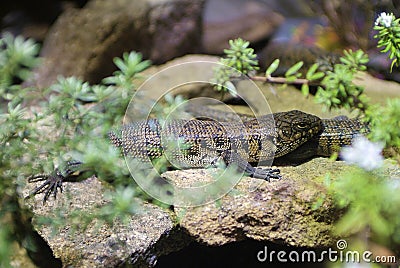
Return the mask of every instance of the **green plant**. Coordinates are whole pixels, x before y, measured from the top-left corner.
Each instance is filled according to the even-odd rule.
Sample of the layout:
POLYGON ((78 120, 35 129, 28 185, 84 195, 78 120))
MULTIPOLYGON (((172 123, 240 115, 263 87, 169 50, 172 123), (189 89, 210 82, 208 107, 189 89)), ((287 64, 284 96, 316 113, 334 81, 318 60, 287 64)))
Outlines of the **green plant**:
POLYGON ((378 45, 377 43, 378 48, 384 47, 381 51, 383 53, 389 53, 388 58, 392 60, 390 72, 392 70, 394 65, 399 66, 400 52, 400 19, 395 17, 392 12, 387 14, 383 11, 376 20, 375 23, 374 30, 379 32, 373 37, 378 39, 378 45))
POLYGON ((120 69, 113 73, 113 76, 103 79, 103 83, 107 84, 111 84, 124 89, 131 89, 133 80, 141 77, 140 73, 149 67, 152 63, 148 60, 143 60, 142 54, 138 53, 131 52, 129 53, 124 53, 122 58, 114 58, 114 64, 120 69))
MULTIPOLYGON (((41 173, 51 173, 56 166, 61 166, 70 159, 85 161, 84 165, 103 178, 112 178, 120 190, 116 191, 107 208, 102 208, 85 220, 89 224, 96 216, 108 223, 112 215, 120 217, 131 215, 135 210, 126 208, 123 203, 128 192, 137 195, 143 195, 131 179, 127 179, 129 172, 119 152, 103 137, 111 128, 120 123, 130 99, 134 92, 132 81, 139 77, 139 73, 151 65, 149 61, 143 61, 141 54, 133 52, 124 54, 122 59, 114 59, 119 68, 111 77, 106 78, 102 84, 91 85, 74 77, 59 77, 57 83, 42 91, 35 89, 21 87, 20 83, 27 79, 31 68, 39 62, 35 56, 39 47, 31 41, 5 34, 0 41, 0 83, 5 109, 1 110, 0 119, 0 155, 1 163, 0 170, 2 178, 0 182, 0 234, 8 239, 1 249, 0 267, 7 266, 7 258, 11 253, 8 244, 18 236, 12 235, 16 230, 5 227, 14 225, 7 224, 7 215, 20 209, 17 202, 17 189, 16 182, 23 185, 29 175, 41 173), (38 105, 30 107, 24 106, 34 97, 38 105), (110 215, 110 209, 115 213, 110 215)), ((60 218, 55 217, 38 219, 38 222, 46 222, 56 227, 66 223, 63 212, 60 212, 60 218)), ((72 222, 79 222, 73 219, 83 219, 81 211, 70 213, 72 222)))
POLYGON ((327 182, 328 189, 331 196, 339 209, 346 209, 344 214, 335 225, 335 233, 341 237, 347 237, 358 234, 362 236, 356 236, 355 240, 365 237, 386 246, 390 246, 394 243, 400 244, 400 218, 397 212, 400 207, 400 199, 397 193, 399 186, 398 180, 387 175, 382 155, 383 144, 375 143, 371 142, 364 137, 359 137, 353 142, 352 146, 342 150, 341 157, 347 162, 354 165, 348 171, 330 178, 327 182))
POLYGON ((9 223, 11 216, 18 208, 16 201, 17 192, 15 183, 21 179, 24 173, 32 171, 32 167, 25 165, 39 156, 40 149, 37 145, 36 141, 40 139, 40 133, 35 126, 36 122, 40 120, 40 115, 34 114, 29 119, 26 115, 28 110, 22 106, 22 101, 26 99, 26 94, 29 90, 21 88, 18 83, 29 77, 29 68, 34 67, 39 61, 35 57, 38 51, 38 46, 30 40, 25 40, 21 37, 14 38, 9 34, 5 34, 0 40, 0 90, 2 98, 0 111, 0 172, 1 176, 0 185, 0 233, 3 242, 0 251, 0 266, 5 267, 10 267, 7 261, 12 253, 11 243, 16 240, 17 227, 9 223))
POLYGON ((319 64, 316 63, 309 67, 304 79, 299 71, 303 65, 302 61, 296 63, 286 71, 284 77, 274 77, 273 74, 278 67, 280 63, 279 59, 274 60, 270 66, 266 68, 265 77, 253 76, 254 71, 259 69, 252 49, 248 47, 249 43, 240 39, 230 40, 230 49, 225 50, 226 57, 220 59, 220 63, 224 65, 215 71, 214 81, 216 89, 224 92, 229 91, 232 95, 236 95, 236 90, 234 85, 230 80, 239 78, 242 73, 248 75, 251 80, 273 83, 288 84, 296 84, 301 85, 301 89, 304 95, 309 95, 309 85, 319 85, 316 97, 316 101, 325 105, 330 109, 335 108, 357 109, 364 113, 368 105, 367 99, 363 93, 363 88, 354 84, 353 81, 357 72, 367 70, 365 65, 369 62, 368 55, 361 50, 354 51, 350 50, 344 50, 344 56, 340 57, 340 63, 334 64, 332 70, 326 69, 324 72, 319 69, 319 64))
POLYGON ((395 147, 400 148, 400 98, 394 99, 388 99, 385 106, 375 105, 367 110, 367 118, 369 119, 371 127, 371 132, 369 136, 371 140, 378 142, 382 142, 388 147, 395 147))
POLYGON ((368 61, 368 55, 364 54, 364 52, 360 50, 354 52, 350 50, 344 52, 344 57, 340 58, 341 63, 335 64, 333 71, 327 71, 318 89, 316 96, 316 101, 325 105, 330 109, 335 108, 345 108, 349 110, 359 109, 363 114, 368 106, 367 97, 363 94, 364 88, 353 83, 354 77, 357 72, 367 70, 365 65, 368 61))
POLYGON ((40 46, 30 39, 25 40, 21 37, 15 37, 8 33, 5 33, 0 40, 0 94, 4 99, 11 100, 15 96, 13 91, 18 90, 17 83, 26 80, 30 75, 30 69, 36 66, 39 60, 37 56, 40 46))
MULTIPOLYGON (((352 169, 345 173, 337 176, 328 184, 328 188, 338 207, 347 209, 345 213, 335 225, 337 234, 343 237, 353 236, 354 244, 363 245, 365 250, 370 240, 374 241, 386 247, 392 247, 400 244, 400 219, 397 212, 400 207, 400 200, 397 193, 399 186, 398 178, 391 176, 387 170, 388 166, 383 163, 382 150, 384 146, 398 149, 400 145, 399 133, 400 107, 400 99, 388 99, 385 106, 377 105, 366 105, 366 101, 361 101, 362 107, 357 107, 365 113, 365 121, 369 122, 371 132, 368 136, 373 142, 361 137, 355 140, 351 147, 346 148, 341 151, 341 157, 347 162, 354 165, 352 169)), ((398 35, 400 29, 398 23, 393 14, 382 13, 376 21, 374 29, 380 32, 374 37, 379 38, 378 47, 386 47, 381 51, 385 53, 390 51, 389 56, 392 60, 391 71, 394 64, 398 65, 398 60, 400 53, 398 43, 400 39, 398 35)), ((358 61, 342 61, 348 66, 353 66, 353 73, 360 70, 358 66, 364 65, 364 59, 359 55, 354 55, 358 61)), ((360 95, 355 87, 353 94, 360 100, 360 95)), ((350 74, 346 82, 351 83, 350 74)), ((353 100, 350 106, 355 104, 353 100)), ((340 76, 345 77, 344 73, 340 76)))
POLYGON ((233 40, 229 40, 230 48, 223 50, 226 56, 225 58, 221 58, 219 62, 221 65, 215 72, 214 82, 216 90, 224 92, 231 92, 234 96, 236 92, 234 85, 230 81, 231 77, 239 76, 243 74, 248 75, 253 72, 259 69, 258 64, 257 57, 254 53, 254 49, 248 47, 250 42, 244 40, 240 38, 233 40))
POLYGON ((2 242, 0 245, 0 263, 2 267, 11 267, 10 263, 10 259, 11 251, 10 247, 12 244, 12 239, 10 233, 11 233, 8 227, 6 226, 4 227, 0 227, 0 238, 2 242))
POLYGON ((244 74, 248 74, 251 72, 259 69, 258 64, 258 60, 256 60, 257 55, 254 54, 254 49, 248 47, 250 42, 244 40, 240 38, 229 41, 230 48, 224 50, 225 55, 226 53, 226 58, 222 58, 219 63, 235 69, 244 74))

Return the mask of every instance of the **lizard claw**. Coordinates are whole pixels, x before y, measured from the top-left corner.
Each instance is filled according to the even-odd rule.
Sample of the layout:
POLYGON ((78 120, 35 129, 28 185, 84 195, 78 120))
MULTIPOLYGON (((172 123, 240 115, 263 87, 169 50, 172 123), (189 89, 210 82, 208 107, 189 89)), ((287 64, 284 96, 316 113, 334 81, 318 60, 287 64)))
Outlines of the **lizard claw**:
POLYGON ((282 177, 280 174, 280 170, 279 169, 265 168, 255 168, 253 173, 250 175, 254 178, 257 178, 266 180, 266 181, 270 182, 271 179, 275 179, 279 180, 283 178, 282 177))
MULTIPOLYGON (((270 179, 275 179, 279 180, 283 177, 280 174, 280 170, 278 169, 266 168, 256 168, 246 161, 239 155, 236 153, 232 154, 231 152, 230 155, 234 157, 234 161, 238 166, 239 170, 240 170, 244 171, 247 175, 251 177, 265 180, 269 182, 272 180, 270 179)), ((225 157, 230 154, 226 154, 225 157)))
POLYGON ((59 188, 60 190, 61 194, 63 190, 62 185, 63 181, 68 180, 76 179, 79 175, 74 175, 75 171, 79 170, 82 164, 80 161, 71 161, 67 162, 63 172, 58 168, 54 170, 51 174, 42 174, 30 176, 27 181, 31 183, 35 182, 44 181, 42 184, 34 189, 27 198, 29 198, 35 195, 40 193, 45 192, 43 200, 43 205, 47 201, 52 193, 55 199, 59 188))
POLYGON ((29 198, 35 195, 40 193, 45 192, 45 194, 43 200, 43 204, 47 201, 52 193, 55 199, 59 188, 61 193, 63 189, 62 187, 62 183, 65 178, 62 174, 57 168, 53 173, 48 175, 46 174, 41 174, 32 176, 28 178, 28 182, 32 183, 42 181, 44 181, 44 183, 34 189, 27 198, 29 198))

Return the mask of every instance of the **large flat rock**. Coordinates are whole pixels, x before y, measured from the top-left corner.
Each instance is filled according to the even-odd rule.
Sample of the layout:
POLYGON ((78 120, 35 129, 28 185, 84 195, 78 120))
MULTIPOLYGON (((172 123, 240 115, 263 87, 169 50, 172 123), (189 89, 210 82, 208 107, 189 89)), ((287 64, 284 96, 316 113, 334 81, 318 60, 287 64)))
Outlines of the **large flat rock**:
MULTIPOLYGON (((67 182, 63 183, 64 193, 57 196, 57 199, 50 198, 44 206, 42 202, 43 195, 38 195, 33 198, 23 202, 23 206, 29 208, 33 214, 33 225, 37 231, 49 245, 55 257, 61 260, 64 266, 79 267, 115 267, 124 263, 138 265, 151 266, 156 263, 158 255, 165 254, 180 248, 183 244, 179 245, 179 238, 172 243, 170 239, 175 239, 174 231, 175 225, 170 213, 155 205, 145 203, 137 199, 131 201, 137 203, 139 207, 137 213, 125 221, 115 219, 112 225, 101 222, 95 218, 85 227, 85 215, 93 214, 98 209, 109 202, 105 195, 110 186, 93 177, 81 182, 67 182), (55 221, 50 225, 37 223, 43 217, 49 218, 55 221), (60 221, 66 223, 58 228, 53 226, 60 221), (82 213, 81 222, 75 214, 82 213), (165 240, 170 241, 164 244, 165 240)), ((30 184, 22 191, 25 197, 36 185, 30 184)))
POLYGON ((201 44, 201 18, 204 1, 174 0, 119 0, 115 1, 101 0, 92 0, 81 9, 70 9, 61 15, 51 29, 44 43, 41 55, 43 59, 41 66, 36 70, 33 80, 28 84, 44 87, 51 85, 59 75, 66 76, 75 76, 92 83, 97 83, 103 78, 110 75, 116 68, 112 62, 114 57, 121 57, 122 53, 134 50, 143 53, 145 59, 150 59, 155 63, 162 63, 176 57, 189 53, 199 52, 201 44))

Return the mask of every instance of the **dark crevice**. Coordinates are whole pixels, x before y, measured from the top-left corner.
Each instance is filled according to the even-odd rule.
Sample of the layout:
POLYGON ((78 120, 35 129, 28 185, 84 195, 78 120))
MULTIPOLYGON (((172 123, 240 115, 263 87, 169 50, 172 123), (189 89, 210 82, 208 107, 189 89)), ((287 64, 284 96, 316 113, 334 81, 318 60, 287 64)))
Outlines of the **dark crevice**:
POLYGON ((62 267, 62 263, 60 259, 56 258, 53 254, 52 250, 42 237, 36 232, 31 223, 32 218, 32 214, 25 209, 19 207, 17 200, 15 200, 16 208, 13 214, 13 231, 16 238, 20 245, 25 248, 29 257, 36 266, 41 267, 62 267))

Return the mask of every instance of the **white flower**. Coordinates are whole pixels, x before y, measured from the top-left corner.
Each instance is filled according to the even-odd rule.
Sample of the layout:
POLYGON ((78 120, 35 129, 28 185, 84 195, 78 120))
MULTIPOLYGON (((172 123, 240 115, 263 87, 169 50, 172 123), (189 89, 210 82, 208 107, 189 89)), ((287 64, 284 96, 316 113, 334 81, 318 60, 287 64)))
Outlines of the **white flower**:
POLYGON ((368 171, 381 167, 383 163, 383 157, 381 154, 384 145, 380 144, 371 142, 363 136, 359 136, 353 139, 352 146, 346 147, 341 150, 340 155, 343 160, 351 164, 355 164, 364 169, 368 171))
POLYGON ((379 25, 379 24, 387 28, 391 26, 393 19, 395 19, 393 13, 387 14, 384 12, 382 12, 376 20, 375 23, 375 25, 379 25))

